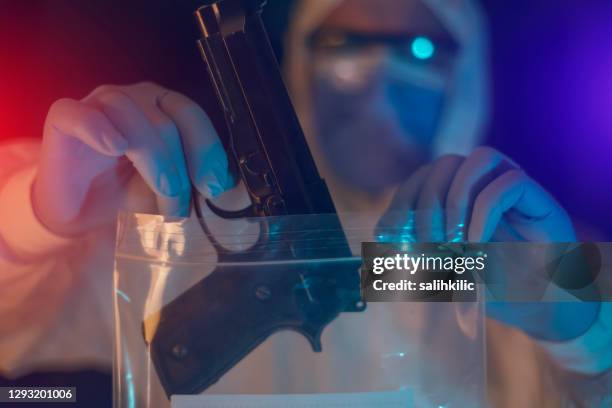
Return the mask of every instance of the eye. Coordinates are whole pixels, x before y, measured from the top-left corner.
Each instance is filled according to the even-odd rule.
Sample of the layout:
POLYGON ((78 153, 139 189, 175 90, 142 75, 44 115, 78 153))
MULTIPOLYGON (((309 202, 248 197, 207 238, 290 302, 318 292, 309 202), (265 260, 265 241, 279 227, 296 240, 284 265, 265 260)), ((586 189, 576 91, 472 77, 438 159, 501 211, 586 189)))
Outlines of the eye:
POLYGON ((431 59, 434 55, 436 50, 434 44, 428 37, 422 36, 418 36, 413 39, 411 43, 410 48, 412 54, 416 59, 423 60, 427 60, 431 59))
POLYGON ((316 47, 326 49, 331 49, 338 48, 346 46, 350 42, 346 35, 339 33, 329 32, 331 33, 325 33, 318 36, 317 41, 316 47))

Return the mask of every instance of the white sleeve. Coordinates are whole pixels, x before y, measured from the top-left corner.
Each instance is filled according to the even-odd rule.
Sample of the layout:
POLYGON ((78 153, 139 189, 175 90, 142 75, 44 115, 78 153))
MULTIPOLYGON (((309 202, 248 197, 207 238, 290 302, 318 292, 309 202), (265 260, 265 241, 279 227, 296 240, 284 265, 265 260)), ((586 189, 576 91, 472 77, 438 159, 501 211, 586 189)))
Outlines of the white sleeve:
POLYGON ((559 365, 566 369, 580 374, 591 375, 600 375, 612 369, 612 302, 602 302, 597 319, 588 330, 587 332, 576 338, 565 342, 560 342, 538 341, 556 361, 559 365))
MULTIPOLYGON (((105 283, 96 287, 87 277, 94 274, 83 270, 88 268, 82 249, 86 244, 84 239, 72 240, 55 235, 40 223, 33 211, 30 192, 40 152, 40 141, 33 139, 23 139, 0 144, 0 373, 9 376, 19 375, 55 361, 78 361, 81 357, 97 354, 95 350, 107 349, 108 338, 95 332, 89 333, 86 326, 89 320, 109 320, 108 300, 110 293, 105 283), (103 292, 105 300, 98 303, 95 291, 103 292), (97 339, 103 339, 103 347, 97 339)), ((112 262, 112 250, 108 256, 112 262)))
POLYGON ((70 245, 71 240, 64 238, 52 233, 40 223, 34 212, 31 201, 31 188, 36 172, 36 165, 28 165, 9 175, 5 181, 4 185, 0 187, 0 236, 4 244, 5 250, 21 259, 31 259, 54 253, 70 245))

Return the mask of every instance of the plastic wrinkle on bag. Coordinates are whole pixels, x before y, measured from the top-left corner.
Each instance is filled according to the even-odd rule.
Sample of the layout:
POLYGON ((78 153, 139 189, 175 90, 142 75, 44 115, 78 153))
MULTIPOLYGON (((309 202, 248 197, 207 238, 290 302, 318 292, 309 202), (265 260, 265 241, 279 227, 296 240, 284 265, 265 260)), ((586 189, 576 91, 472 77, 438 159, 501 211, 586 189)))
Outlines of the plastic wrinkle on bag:
MULTIPOLYGON (((394 407, 474 407, 485 406, 485 359, 483 301, 459 303, 371 303, 363 311, 340 312, 321 332, 321 352, 315 352, 306 337, 294 330, 277 330, 221 376, 219 380, 197 395, 168 397, 158 373, 150 343, 162 326, 156 324, 156 316, 167 306, 220 270, 239 269, 250 280, 268 269, 282 270, 296 265, 314 271, 322 265, 360 265, 360 243, 378 240, 412 239, 410 228, 385 228, 385 237, 373 229, 378 220, 375 216, 360 214, 340 214, 343 232, 338 228, 333 215, 287 216, 248 220, 206 219, 209 229, 223 249, 233 254, 240 254, 237 261, 228 262, 211 243, 195 218, 181 219, 152 215, 123 213, 119 218, 114 276, 115 310, 114 407, 257 407, 280 406, 337 407, 359 406, 394 407), (350 253, 343 251, 348 241, 350 253)), ((203 299, 228 308, 231 314, 249 313, 253 310, 243 310, 244 296, 233 296, 245 281, 241 279, 223 290, 204 292, 217 299, 203 299)), ((211 310, 187 310, 175 319, 207 319, 211 310)), ((172 351, 188 367, 194 357, 179 348, 172 351)), ((195 342, 209 341, 222 333, 201 332, 195 342)), ((230 323, 238 317, 226 316, 230 323)), ((263 297, 278 294, 258 293, 263 297)))

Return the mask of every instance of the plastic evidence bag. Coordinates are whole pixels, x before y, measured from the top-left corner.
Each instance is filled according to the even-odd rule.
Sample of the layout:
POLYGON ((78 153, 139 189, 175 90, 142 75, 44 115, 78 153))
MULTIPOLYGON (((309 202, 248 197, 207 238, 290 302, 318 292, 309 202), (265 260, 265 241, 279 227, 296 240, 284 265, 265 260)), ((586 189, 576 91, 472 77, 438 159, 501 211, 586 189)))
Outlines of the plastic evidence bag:
POLYGON ((119 219, 114 277, 115 311, 114 406, 155 408, 232 407, 485 407, 485 356, 483 302, 369 302, 364 308, 341 312, 327 320, 316 310, 307 318, 321 323, 319 351, 313 351, 313 339, 304 335, 304 331, 282 329, 268 334, 260 326, 269 325, 271 318, 282 319, 293 310, 295 302, 308 302, 309 288, 325 295, 325 290, 310 284, 299 271, 318 271, 322 266, 332 281, 341 282, 344 277, 335 274, 360 265, 359 251, 362 242, 374 241, 373 227, 377 220, 368 215, 340 214, 343 231, 338 231, 337 217, 328 215, 287 216, 248 220, 218 220, 206 223, 216 243, 212 243, 196 218, 181 219, 152 215, 124 213, 119 219), (300 288, 285 290, 274 282, 286 280, 300 288), (347 241, 351 254, 336 255, 347 241), (219 245, 230 253, 237 257, 219 256, 219 245), (265 317, 258 310, 269 310, 265 317))

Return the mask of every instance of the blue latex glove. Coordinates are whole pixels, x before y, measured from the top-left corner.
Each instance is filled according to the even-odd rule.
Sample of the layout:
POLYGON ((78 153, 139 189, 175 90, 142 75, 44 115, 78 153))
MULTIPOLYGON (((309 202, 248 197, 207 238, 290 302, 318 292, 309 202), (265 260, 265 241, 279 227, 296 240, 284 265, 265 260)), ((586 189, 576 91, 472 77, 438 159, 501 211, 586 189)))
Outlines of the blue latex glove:
POLYGON ((33 189, 33 206, 38 217, 50 230, 61 235, 75 235, 106 225, 114 224, 118 209, 182 216, 189 216, 191 187, 190 178, 202 194, 211 197, 232 186, 227 159, 221 143, 207 115, 197 104, 184 96, 152 83, 140 83, 132 86, 101 86, 82 100, 61 99, 52 105, 45 123, 41 158, 33 189))
MULTIPOLYGON (((378 224, 379 230, 401 227, 402 223, 406 223, 406 214, 414 211, 413 232, 417 241, 424 242, 464 241, 477 242, 502 241, 571 242, 576 240, 572 224, 567 214, 554 198, 507 157, 490 147, 479 147, 468 156, 446 155, 419 169, 405 182, 400 186, 388 209, 378 224)), ((588 329, 597 316, 599 305, 595 303, 527 303, 497 302, 488 304, 488 316, 522 329, 531 335, 541 339, 554 340, 565 340, 578 336, 588 329)))

